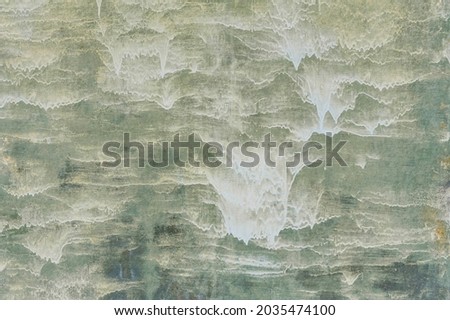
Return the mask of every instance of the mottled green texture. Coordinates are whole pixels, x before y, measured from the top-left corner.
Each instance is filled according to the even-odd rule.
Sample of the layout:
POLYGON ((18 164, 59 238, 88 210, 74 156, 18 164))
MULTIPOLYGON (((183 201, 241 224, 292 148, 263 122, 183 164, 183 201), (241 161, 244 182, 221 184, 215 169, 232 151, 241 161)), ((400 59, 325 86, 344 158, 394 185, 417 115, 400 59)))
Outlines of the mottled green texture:
POLYGON ((125 0, 0 0, 0 299, 246 299, 450 299, 449 231, 450 213, 450 1, 441 0, 251 1, 125 0), (349 166, 287 169, 281 164, 276 168, 177 168, 138 168, 134 158, 131 168, 104 168, 102 146, 107 141, 121 141, 124 131, 140 142, 171 140, 174 134, 196 133, 203 141, 261 141, 268 132, 279 142, 324 141, 326 132, 332 132, 337 140, 348 140, 342 154, 349 166))

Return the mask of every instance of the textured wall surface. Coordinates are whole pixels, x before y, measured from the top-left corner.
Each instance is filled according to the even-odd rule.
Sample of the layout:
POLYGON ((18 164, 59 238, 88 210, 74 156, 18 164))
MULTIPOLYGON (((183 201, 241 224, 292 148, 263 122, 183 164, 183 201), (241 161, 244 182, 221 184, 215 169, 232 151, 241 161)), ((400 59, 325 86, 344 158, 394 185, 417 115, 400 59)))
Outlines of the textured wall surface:
POLYGON ((347 299, 450 299, 449 231, 450 215, 450 2, 446 0, 197 0, 0 0, 0 299, 347 299), (124 131, 138 141, 170 141, 177 132, 184 138, 192 132, 203 141, 261 141, 268 132, 278 141, 323 142, 327 131, 336 139, 348 141, 341 153, 349 166, 287 168, 280 159, 276 167, 194 167, 138 168, 134 158, 130 167, 105 168, 100 163, 106 159, 101 146, 107 141, 121 141, 124 131))

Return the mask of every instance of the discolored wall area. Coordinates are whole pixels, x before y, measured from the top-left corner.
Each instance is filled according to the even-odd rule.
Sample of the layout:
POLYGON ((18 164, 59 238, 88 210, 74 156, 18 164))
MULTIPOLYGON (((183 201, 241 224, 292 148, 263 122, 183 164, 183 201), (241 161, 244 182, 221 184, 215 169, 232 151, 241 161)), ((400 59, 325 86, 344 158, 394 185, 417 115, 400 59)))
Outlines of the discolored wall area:
POLYGON ((278 0, 224 1, 153 0, 0 0, 0 299, 450 299, 449 231, 450 215, 450 23, 449 1, 278 0), (347 141, 341 153, 348 166, 287 168, 282 156, 275 167, 244 168, 235 163, 230 167, 137 167, 137 150, 132 150, 131 167, 104 168, 103 143, 122 140, 124 131, 140 143, 170 141, 177 132, 186 140, 192 132, 202 141, 216 141, 224 145, 234 141, 262 141, 269 132, 277 142, 290 141, 300 145, 312 140, 323 143, 328 132, 338 141, 347 141))

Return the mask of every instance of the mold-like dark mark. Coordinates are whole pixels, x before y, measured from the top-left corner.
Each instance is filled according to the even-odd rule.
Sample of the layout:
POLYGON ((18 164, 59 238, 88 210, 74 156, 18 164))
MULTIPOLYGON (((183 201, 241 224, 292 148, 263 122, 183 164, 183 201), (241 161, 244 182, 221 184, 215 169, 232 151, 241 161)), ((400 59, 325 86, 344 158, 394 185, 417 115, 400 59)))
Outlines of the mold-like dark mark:
POLYGON ((158 242, 161 238, 165 236, 172 237, 178 235, 182 233, 181 229, 175 225, 157 225, 154 227, 153 234, 153 240, 154 242, 158 242))
POLYGON ((352 206, 354 206, 358 204, 358 200, 354 197, 350 195, 344 195, 340 196, 340 202, 345 205, 352 206))
POLYGON ((438 278, 439 272, 441 266, 437 265, 429 264, 420 265, 416 264, 394 263, 393 265, 382 268, 387 278, 374 282, 374 288, 381 289, 387 293, 406 292, 409 299, 448 299, 450 292, 449 283, 438 278))

